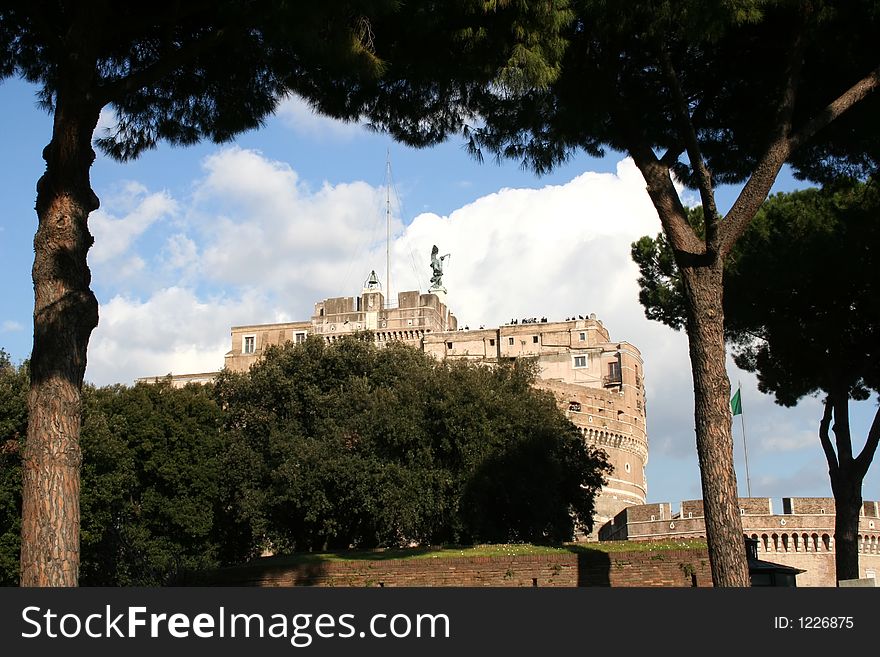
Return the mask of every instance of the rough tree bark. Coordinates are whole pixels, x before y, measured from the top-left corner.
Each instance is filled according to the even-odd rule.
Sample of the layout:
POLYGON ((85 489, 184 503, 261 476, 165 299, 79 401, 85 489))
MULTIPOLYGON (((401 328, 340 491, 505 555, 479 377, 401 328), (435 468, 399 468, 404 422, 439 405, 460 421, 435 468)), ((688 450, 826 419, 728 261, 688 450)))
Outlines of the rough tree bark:
POLYGON ((710 566, 715 586, 748 587, 750 580, 744 545, 733 456, 733 443, 731 430, 730 385, 725 368, 724 319, 722 305, 723 260, 717 258, 710 263, 681 268, 688 304, 687 331, 694 387, 696 444, 700 469, 710 566))
POLYGON ((91 88, 95 68, 79 59, 77 68, 62 72, 65 82, 56 95, 52 140, 42 153, 47 167, 37 186, 38 227, 34 241, 35 257, 32 273, 35 298, 34 321, 34 345, 30 363, 31 385, 28 398, 29 422, 23 457, 21 586, 77 586, 79 565, 79 518, 81 394, 89 336, 98 323, 98 303, 91 289, 87 253, 93 242, 86 223, 89 213, 98 208, 98 200, 90 187, 89 174, 95 155, 90 143, 101 109, 84 90, 91 88))
MULTIPOLYGON (((635 142, 628 149, 646 180, 646 187, 674 253, 684 284, 688 313, 686 324, 694 388, 694 409, 696 444, 700 468, 709 558, 714 587, 749 587, 750 581, 740 514, 733 456, 729 382, 726 372, 723 306, 723 276, 724 254, 718 249, 721 239, 710 188, 704 192, 704 208, 707 217, 706 238, 700 238, 687 223, 686 214, 670 176, 669 166, 658 160, 646 144, 635 142)), ((695 152, 693 159, 698 162, 700 156, 695 152)))

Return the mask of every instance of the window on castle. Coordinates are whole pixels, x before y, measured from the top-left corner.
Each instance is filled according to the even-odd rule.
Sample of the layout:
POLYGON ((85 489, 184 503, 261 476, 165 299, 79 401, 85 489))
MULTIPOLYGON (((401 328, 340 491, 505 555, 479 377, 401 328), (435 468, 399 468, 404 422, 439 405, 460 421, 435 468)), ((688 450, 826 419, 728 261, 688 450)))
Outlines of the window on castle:
POLYGON ((294 335, 295 343, 299 344, 305 342, 306 337, 306 333, 304 332, 296 332, 294 335))
POLYGON ((575 356, 573 360, 574 360, 574 368, 580 368, 587 367, 587 356, 583 355, 584 356, 575 356))
POLYGON ((453 347, 453 343, 451 342, 447 342, 446 345, 447 349, 450 349, 450 351, 453 347))
POLYGON ((532 339, 533 343, 537 344, 539 341, 539 340, 538 336, 533 336, 532 339))
POLYGON ((512 346, 513 344, 514 346, 514 339, 513 337, 509 337, 508 340, 508 344, 512 346))
POLYGON ((608 377, 610 381, 615 382, 621 382, 621 372, 620 363, 617 361, 612 361, 608 363, 608 377))
POLYGON ((495 339, 489 339, 489 345, 491 346, 495 346, 495 339))
POLYGON ((580 332, 579 335, 579 341, 586 341, 586 333, 584 332, 580 332))
POLYGON ((243 345, 242 352, 246 354, 253 354, 255 351, 255 336, 252 335, 248 336, 243 336, 243 345))

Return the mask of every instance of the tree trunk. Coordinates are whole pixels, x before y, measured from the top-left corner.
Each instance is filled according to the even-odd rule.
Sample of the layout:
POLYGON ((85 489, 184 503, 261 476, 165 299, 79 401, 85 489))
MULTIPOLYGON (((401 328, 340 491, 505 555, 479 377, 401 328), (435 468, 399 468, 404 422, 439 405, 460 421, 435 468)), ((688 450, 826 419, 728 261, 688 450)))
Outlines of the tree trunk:
POLYGON ((829 386, 824 415, 820 423, 819 435, 829 468, 829 473, 835 504, 835 560, 837 581, 859 578, 859 521, 863 502, 862 491, 865 476, 872 460, 880 437, 880 410, 878 410, 861 454, 853 459, 851 431, 848 412, 849 386, 838 378, 829 386), (832 417, 834 421, 833 430, 835 434, 836 454, 828 433, 832 417))
POLYGON ((37 186, 38 228, 34 240, 35 258, 32 272, 35 296, 34 321, 34 344, 30 362, 31 385, 28 398, 29 424, 23 455, 21 586, 77 586, 79 565, 79 530, 81 389, 85 370, 88 340, 98 321, 98 303, 91 289, 86 255, 93 241, 87 226, 88 214, 99 206, 89 183, 89 171, 95 156, 90 143, 101 109, 88 101, 89 69, 84 76, 72 76, 56 97, 52 140, 43 152, 47 167, 37 186))
POLYGON ((730 386, 726 371, 722 300, 723 263, 719 258, 716 262, 680 267, 688 303, 687 331, 694 384, 696 441, 701 477, 708 551, 713 582, 716 587, 746 587, 750 585, 738 499, 731 429, 730 386))
POLYGON ((838 582, 842 580, 859 578, 859 556, 858 552, 859 518, 863 502, 861 493, 862 481, 860 477, 855 477, 842 467, 832 479, 832 487, 835 500, 835 552, 836 578, 838 582))

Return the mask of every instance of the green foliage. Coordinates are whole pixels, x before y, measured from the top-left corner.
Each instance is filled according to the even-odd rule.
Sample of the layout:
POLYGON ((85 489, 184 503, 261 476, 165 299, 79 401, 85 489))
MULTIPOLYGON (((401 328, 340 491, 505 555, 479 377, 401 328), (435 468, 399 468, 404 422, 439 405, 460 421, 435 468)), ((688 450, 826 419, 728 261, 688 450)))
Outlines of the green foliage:
POLYGON ((456 131, 470 115, 464 104, 473 89, 490 83, 510 94, 549 84, 559 73, 558 66, 565 43, 560 33, 572 18, 566 2, 540 3, 471 0, 407 3, 390 0, 349 0, 331 3, 293 3, 276 0, 255 4, 226 0, 203 4, 124 3, 112 8, 88 5, 63 6, 42 0, 11 1, 0 10, 0 79, 16 73, 41 86, 42 105, 51 111, 76 67, 87 65, 87 85, 75 89, 85 103, 111 104, 119 121, 114 131, 97 139, 99 147, 115 159, 130 160, 162 141, 186 146, 204 139, 225 143, 241 132, 259 127, 285 95, 293 93, 308 99, 318 111, 345 120, 368 119, 378 124, 400 124, 436 142, 427 133, 456 131))
POLYGON ((26 364, 16 366, 12 364, 6 351, 0 348, 0 585, 17 585, 19 578, 20 525, 21 503, 21 467, 20 448, 27 431, 27 405, 28 377, 26 364))
POLYGON ((880 191, 874 182, 775 196, 764 205, 759 224, 745 237, 739 258, 732 262, 725 298, 731 309, 728 331, 738 352, 735 359, 740 368, 759 372, 759 389, 774 393, 779 404, 793 406, 802 396, 821 391, 843 390, 853 399, 867 399, 870 390, 880 391, 880 292, 877 275, 880 259, 880 191))
MULTIPOLYGON (((517 160, 543 174, 581 150, 598 157, 608 149, 621 152, 650 148, 659 156, 666 153, 679 180, 694 188, 698 181, 684 148, 691 127, 714 184, 746 181, 774 136, 793 55, 797 51, 798 80, 792 129, 798 131, 848 87, 877 68, 873 45, 880 34, 880 15, 873 0, 855 0, 846 3, 812 2, 809 7, 786 0, 714 1, 710 0, 642 1, 574 0, 570 6, 576 17, 561 34, 568 43, 558 75, 549 86, 511 97, 490 88, 469 98, 483 122, 468 131, 471 151, 481 159, 484 152, 517 160), (680 104, 669 76, 674 70, 691 126, 683 128, 680 104)), ((880 163, 880 139, 875 120, 880 100, 875 93, 838 118, 791 154, 790 161, 799 175, 822 182, 840 171, 864 177, 880 163)))
POLYGON ((556 407, 552 399, 531 389, 532 373, 526 366, 479 367, 438 362, 418 351, 396 343, 380 349, 368 341, 348 337, 329 346, 316 337, 302 344, 273 349, 246 375, 223 373, 216 385, 217 400, 225 408, 230 439, 230 462, 224 467, 231 490, 223 495, 233 503, 234 534, 255 553, 267 548, 275 552, 495 541, 558 541, 571 538, 576 527, 591 527, 594 497, 608 468, 603 454, 590 449, 556 407))
MULTIPOLYGON (((673 251, 664 235, 660 233, 654 238, 644 236, 632 244, 631 257, 639 267, 640 275, 638 282, 640 287, 639 298, 648 319, 659 321, 677 330, 683 330, 685 323, 687 310, 685 292, 673 251)), ((688 208, 687 217, 689 223, 699 235, 704 235, 703 207, 688 208)))
MULTIPOLYGON (((81 548, 81 584, 88 585, 156 586, 181 582, 187 572, 238 563, 269 549, 279 552, 420 545, 513 542, 557 543, 572 539, 576 529, 591 530, 595 496, 610 468, 603 453, 589 447, 547 394, 532 389, 534 373, 530 364, 487 367, 439 362, 401 343, 379 348, 359 335, 328 345, 316 337, 296 346, 275 347, 247 374, 222 373, 215 386, 172 387, 169 382, 84 389, 81 548)), ((0 351, 0 548, 0 584, 17 584, 21 470, 18 441, 26 435, 27 367, 14 367, 0 351)))
MULTIPOLYGON (((835 186, 774 195, 766 202, 728 260, 724 276, 724 307, 727 339, 733 346, 735 363, 743 369, 758 373, 759 390, 774 394, 777 402, 790 407, 805 395, 836 389, 846 390, 852 399, 866 399, 870 390, 880 390, 880 298, 876 274, 880 265, 880 195, 877 183, 840 182, 835 186)), ((685 318, 683 286, 668 243, 661 234, 655 240, 645 236, 633 244, 632 255, 640 270, 640 298, 647 316, 680 330, 685 318)), ((694 212, 695 224, 700 225, 698 212, 694 212)))
MULTIPOLYGON (((727 261, 724 274, 725 333, 738 367, 757 373, 759 390, 773 394, 778 404, 793 407, 803 396, 826 392, 825 415, 819 426, 820 441, 825 452, 836 507, 837 573, 839 580, 858 576, 858 549, 856 538, 863 480, 880 440, 876 417, 861 453, 854 457, 848 417, 848 399, 866 400, 872 391, 880 392, 880 295, 877 273, 880 262, 880 192, 876 182, 838 181, 836 185, 769 197, 727 261), (834 445, 827 434, 834 411, 834 445)), ((660 235, 655 241, 645 237, 633 245, 633 257, 642 272, 640 298, 648 316, 679 329, 683 323, 683 288, 669 245, 660 235)))
MULTIPOLYGON (((220 479, 219 458, 224 449, 220 426, 220 412, 206 387, 190 386, 178 390, 163 382, 156 385, 85 387, 82 438, 83 461, 81 483, 81 584, 88 585, 154 586, 174 583, 184 572, 219 565, 219 545, 223 539, 217 522, 220 479)), ((0 352, 0 549, 0 585, 17 585, 19 577, 21 494, 21 443, 26 437, 28 376, 26 366, 12 367, 0 352)))
POLYGON ((220 411, 205 387, 192 385, 178 390, 165 381, 154 385, 116 386, 85 390, 82 446, 84 457, 82 476, 82 553, 81 582, 85 585, 128 585, 151 586, 173 583, 183 572, 217 565, 219 537, 216 519, 220 473, 219 462, 224 449, 220 426, 220 411))

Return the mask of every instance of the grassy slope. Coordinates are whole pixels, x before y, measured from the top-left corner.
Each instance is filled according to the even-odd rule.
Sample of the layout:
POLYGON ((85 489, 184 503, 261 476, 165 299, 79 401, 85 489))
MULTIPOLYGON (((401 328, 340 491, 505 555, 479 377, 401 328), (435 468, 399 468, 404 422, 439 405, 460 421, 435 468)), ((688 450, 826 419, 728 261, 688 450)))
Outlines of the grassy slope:
POLYGON ((706 548, 705 540, 676 540, 674 541, 616 541, 595 543, 568 544, 560 546, 543 546, 527 544, 508 544, 459 547, 433 547, 360 551, 343 551, 323 553, 301 553, 290 555, 281 555, 259 559, 259 563, 265 565, 291 565, 314 562, 337 562, 363 560, 424 559, 502 556, 512 556, 587 552, 591 551, 604 552, 659 551, 698 548, 706 548))

